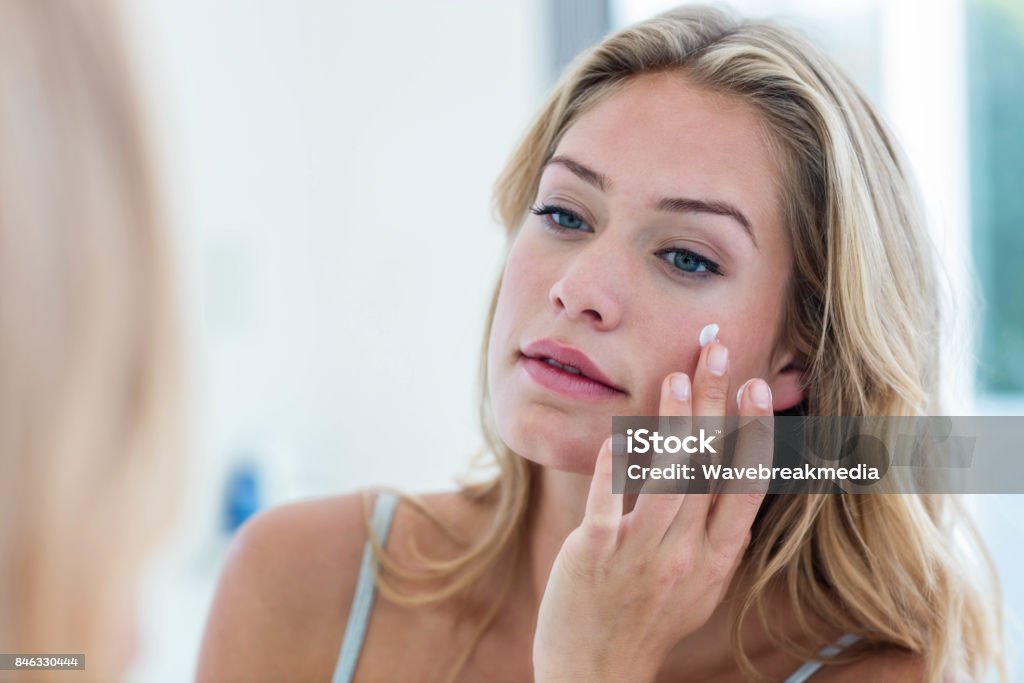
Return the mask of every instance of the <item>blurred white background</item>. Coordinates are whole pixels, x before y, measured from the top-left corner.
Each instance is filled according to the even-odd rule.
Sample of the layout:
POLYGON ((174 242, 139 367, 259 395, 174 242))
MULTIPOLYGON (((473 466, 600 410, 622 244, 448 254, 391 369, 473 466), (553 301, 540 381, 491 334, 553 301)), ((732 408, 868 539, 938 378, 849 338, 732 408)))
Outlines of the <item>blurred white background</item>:
MULTIPOLYGON (((129 16, 178 242, 190 337, 192 449, 181 457, 189 469, 189 489, 178 530, 154 563, 142 607, 144 645, 131 679, 140 683, 190 680, 204 621, 227 542, 223 510, 226 479, 233 467, 247 463, 259 474, 262 506, 386 483, 417 491, 450 488, 480 444, 476 418, 476 376, 485 307, 501 264, 503 236, 490 211, 490 185, 565 59, 609 28, 647 16, 674 3, 531 0, 500 2, 390 0, 380 3, 252 0, 133 0, 129 16)), ((917 170, 940 244, 958 289, 966 292, 972 240, 965 1, 914 2, 753 0, 732 5, 754 16, 776 15, 804 28, 854 75, 892 123, 917 170)), ((1024 592, 1015 582, 1024 565, 1018 546, 1024 507, 1015 497, 979 497, 976 507, 1001 568, 1009 607, 1024 612, 1024 592)), ((972 349, 958 348, 947 365, 957 412, 1020 413, 1019 392, 992 393, 975 381, 972 349)))
POLYGON ((130 5, 141 70, 166 170, 168 203, 178 232, 191 338, 193 450, 181 456, 191 469, 181 529, 157 562, 144 606, 144 644, 133 681, 189 681, 227 535, 222 529, 224 477, 239 460, 254 461, 262 473, 263 505, 388 483, 422 491, 447 488, 479 444, 473 396, 485 309, 502 260, 503 234, 490 217, 490 184, 543 95, 545 26, 540 3, 425 3, 413 0, 379 3, 138 0, 130 5))

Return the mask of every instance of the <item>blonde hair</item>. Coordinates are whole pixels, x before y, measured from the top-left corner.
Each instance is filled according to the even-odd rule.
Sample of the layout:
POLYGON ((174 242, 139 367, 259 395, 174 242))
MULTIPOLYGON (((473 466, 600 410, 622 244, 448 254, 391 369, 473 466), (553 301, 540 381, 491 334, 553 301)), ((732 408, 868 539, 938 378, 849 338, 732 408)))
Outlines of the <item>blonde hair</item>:
MULTIPOLYGON (((496 210, 511 239, 524 220, 536 193, 541 171, 567 129, 585 112, 636 75, 670 71, 691 84, 744 99, 761 114, 765 135, 783 173, 782 203, 795 261, 777 342, 793 349, 807 362, 807 398, 797 411, 809 415, 939 415, 939 282, 933 250, 906 165, 894 140, 863 94, 831 61, 797 33, 770 22, 741 20, 709 7, 682 7, 620 30, 579 56, 559 81, 497 180, 494 191, 496 210)), ((754 680, 763 680, 744 651, 739 629, 747 615, 756 615, 776 646, 802 659, 814 658, 827 628, 862 635, 861 643, 833 661, 848 662, 890 645, 921 656, 930 682, 955 673, 977 680, 993 665, 1005 680, 1001 651, 1001 621, 997 583, 990 559, 955 497, 935 495, 813 495, 769 496, 755 524, 752 542, 730 589, 736 605, 732 642, 741 669, 754 680), (786 596, 801 629, 798 639, 778 634, 765 610, 772 592, 786 596), (990 578, 991 601, 973 581, 978 572, 990 578)), ((495 566, 503 552, 514 552, 527 514, 536 465, 511 452, 497 437, 487 400, 486 347, 498 291, 494 293, 485 334, 481 410, 484 432, 501 472, 488 486, 463 486, 466 498, 494 500, 492 525, 452 561, 431 560, 417 553, 426 570, 412 571, 387 558, 373 539, 383 570, 377 582, 383 594, 400 604, 432 604, 463 592, 495 566), (399 592, 391 579, 415 580, 448 578, 445 588, 413 594, 399 592)), ((407 496, 414 506, 445 527, 415 496, 407 496)), ((458 661, 452 679, 470 654, 458 661)))
MULTIPOLYGON (((164 234, 137 102, 112 5, 94 0, 3 0, 0 5, 0 544, 0 651, 86 654, 86 678, 106 681, 119 677, 125 664, 116 653, 130 646, 125 622, 143 554, 165 530, 179 491, 181 380, 178 328, 164 234)), ((70 674, 61 670, 53 678, 62 681, 70 674)))

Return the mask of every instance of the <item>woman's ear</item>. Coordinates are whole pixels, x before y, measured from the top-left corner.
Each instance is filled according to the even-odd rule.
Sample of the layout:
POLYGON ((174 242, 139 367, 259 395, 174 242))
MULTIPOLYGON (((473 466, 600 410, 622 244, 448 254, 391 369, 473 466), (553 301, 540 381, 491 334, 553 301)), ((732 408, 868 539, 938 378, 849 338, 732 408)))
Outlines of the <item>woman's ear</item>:
POLYGON ((773 410, 778 413, 792 408, 803 402, 806 398, 805 376, 806 372, 806 363, 794 354, 791 354, 780 363, 780 367, 769 380, 773 401, 773 410))

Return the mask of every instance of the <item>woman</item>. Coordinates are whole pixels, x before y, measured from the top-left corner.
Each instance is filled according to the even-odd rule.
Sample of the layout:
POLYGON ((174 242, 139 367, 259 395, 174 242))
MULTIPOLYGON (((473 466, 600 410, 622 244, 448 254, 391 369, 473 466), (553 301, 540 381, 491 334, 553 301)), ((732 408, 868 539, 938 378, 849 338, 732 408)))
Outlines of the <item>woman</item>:
POLYGON ((167 248, 137 99, 113 9, 108 2, 53 0, 2 0, 0 8, 0 446, 0 651, 7 653, 85 654, 84 671, 4 671, 3 680, 118 681, 129 667, 135 646, 135 592, 143 557, 167 527, 179 490, 181 368, 167 248))
POLYGON ((500 472, 490 483, 423 497, 380 492, 291 505, 266 513, 244 528, 227 563, 209 620, 199 667, 199 680, 656 681, 949 680, 960 675, 975 679, 998 660, 998 603, 986 603, 951 540, 961 522, 953 499, 938 496, 764 495, 611 495, 608 427, 614 415, 941 415, 937 400, 938 289, 929 244, 903 160, 872 107, 838 68, 798 36, 768 23, 738 21, 710 8, 680 8, 620 31, 579 57, 548 99, 495 185, 495 202, 509 238, 505 268, 490 309, 483 365, 482 421, 500 472))

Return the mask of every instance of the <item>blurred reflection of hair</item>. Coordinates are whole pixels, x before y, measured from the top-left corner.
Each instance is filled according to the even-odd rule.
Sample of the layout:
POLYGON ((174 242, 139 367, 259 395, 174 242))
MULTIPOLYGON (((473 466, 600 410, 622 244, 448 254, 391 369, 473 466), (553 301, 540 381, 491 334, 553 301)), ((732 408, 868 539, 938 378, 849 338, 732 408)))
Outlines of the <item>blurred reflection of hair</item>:
MULTIPOLYGON (((109 2, 54 0, 1 0, 0 5, 0 549, 0 652, 85 653, 88 680, 110 680, 123 674, 131 656, 135 588, 142 559, 167 526, 178 490, 180 372, 176 317, 164 234, 135 93, 113 6, 109 2)), ((69 672, 52 672, 54 680, 68 680, 69 672)))

